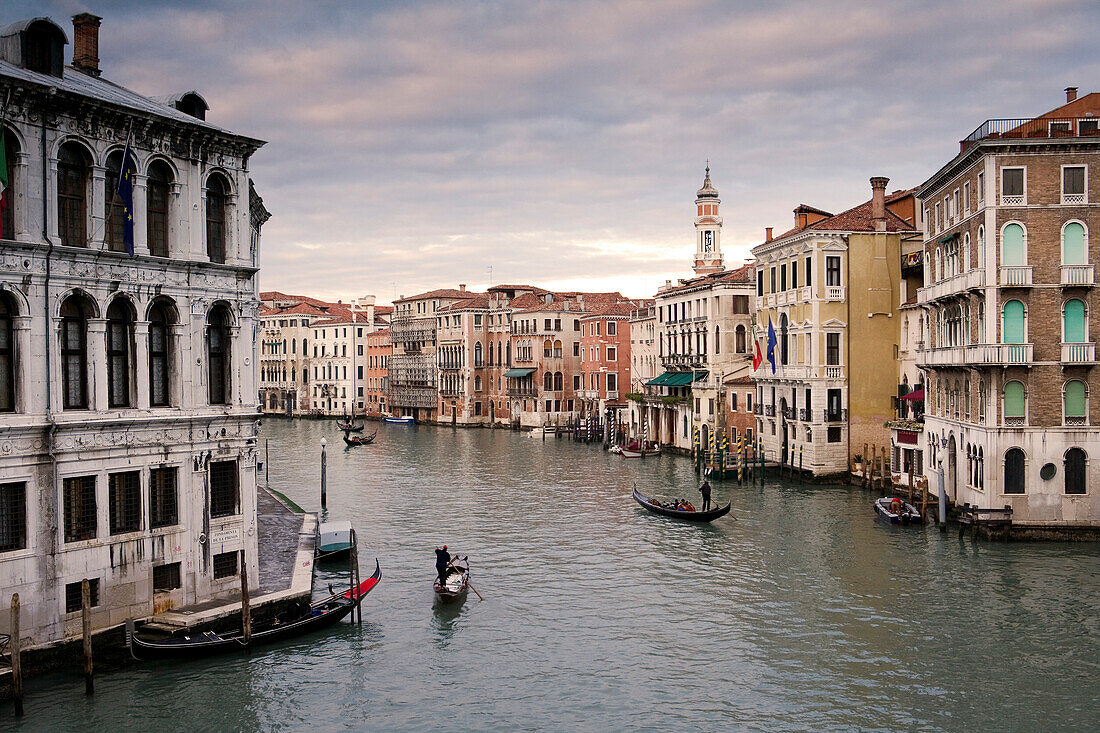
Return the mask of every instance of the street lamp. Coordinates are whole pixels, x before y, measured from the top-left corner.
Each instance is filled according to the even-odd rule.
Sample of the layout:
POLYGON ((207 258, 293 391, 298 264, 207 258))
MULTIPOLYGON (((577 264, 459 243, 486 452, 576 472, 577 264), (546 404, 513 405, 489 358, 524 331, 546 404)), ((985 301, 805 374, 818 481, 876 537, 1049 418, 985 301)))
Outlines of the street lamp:
POLYGON ((320 441, 321 449, 321 471, 320 480, 321 502, 322 509, 327 509, 327 454, 326 450, 327 440, 323 436, 320 441))

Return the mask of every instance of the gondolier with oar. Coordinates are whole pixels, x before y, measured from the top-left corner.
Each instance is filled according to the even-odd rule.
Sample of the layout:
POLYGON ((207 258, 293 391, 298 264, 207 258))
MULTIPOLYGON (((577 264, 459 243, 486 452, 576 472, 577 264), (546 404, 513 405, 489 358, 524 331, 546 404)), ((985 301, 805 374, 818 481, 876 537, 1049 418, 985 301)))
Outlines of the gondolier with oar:
POLYGON ((700 487, 699 490, 702 496, 702 500, 701 511, 707 511, 711 506, 711 487, 708 481, 705 478, 704 481, 700 487))
POLYGON ((445 544, 441 548, 436 547, 435 551, 437 556, 436 567, 441 586, 445 584, 446 578, 451 561, 451 557, 445 544))

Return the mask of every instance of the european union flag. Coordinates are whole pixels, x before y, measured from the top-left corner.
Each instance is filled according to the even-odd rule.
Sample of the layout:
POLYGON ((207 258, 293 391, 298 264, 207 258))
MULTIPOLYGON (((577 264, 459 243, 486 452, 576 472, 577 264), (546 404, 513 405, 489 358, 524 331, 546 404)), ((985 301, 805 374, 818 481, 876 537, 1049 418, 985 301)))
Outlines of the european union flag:
POLYGON ((134 256, 133 177, 137 171, 137 165, 136 160, 130 148, 129 138, 124 151, 116 192, 122 203, 124 216, 123 223, 123 235, 126 251, 130 256, 134 256))
POLYGON ((770 315, 769 316, 769 321, 767 339, 767 360, 771 363, 773 375, 776 370, 776 359, 775 352, 777 344, 777 338, 775 333, 770 315))

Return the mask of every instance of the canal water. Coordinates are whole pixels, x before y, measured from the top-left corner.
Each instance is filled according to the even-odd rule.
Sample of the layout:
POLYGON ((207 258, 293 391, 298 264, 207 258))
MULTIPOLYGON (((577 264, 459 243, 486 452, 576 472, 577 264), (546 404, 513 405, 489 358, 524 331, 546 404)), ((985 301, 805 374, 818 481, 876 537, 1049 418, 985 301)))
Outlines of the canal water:
MULTIPOLYGON (((347 450, 330 422, 265 420, 261 435, 270 441, 270 484, 307 509, 318 509, 319 440, 328 437, 328 514, 352 520, 359 534, 364 577, 379 557, 385 578, 365 602, 364 621, 243 654, 190 663, 148 663, 98 675, 94 697, 86 698, 76 673, 30 678, 22 730, 250 730, 254 729, 487 730, 1093 730, 1100 716, 1100 547, 1086 544, 993 544, 930 528, 894 528, 875 519, 871 495, 861 489, 770 481, 762 488, 715 483, 716 499, 733 501, 732 516, 698 527, 647 514, 631 500, 630 485, 658 497, 699 499, 691 463, 674 455, 628 461, 590 445, 505 431, 379 425, 376 444, 347 450), (433 607, 434 547, 444 544, 470 558, 476 590, 459 609, 433 607)), ((10 701, 0 704, 0 729, 14 725, 10 701)), ((317 588, 344 579, 337 571, 320 571, 317 588)))

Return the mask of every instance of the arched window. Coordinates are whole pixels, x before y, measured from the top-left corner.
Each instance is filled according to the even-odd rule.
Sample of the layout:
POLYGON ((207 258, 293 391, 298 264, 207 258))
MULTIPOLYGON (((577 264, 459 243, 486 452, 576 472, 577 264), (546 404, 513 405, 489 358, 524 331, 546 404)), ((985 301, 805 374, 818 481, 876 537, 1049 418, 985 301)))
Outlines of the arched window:
POLYGON ((19 147, 17 138, 10 130, 2 129, 4 158, 0 163, 4 165, 4 190, 0 198, 0 239, 14 240, 16 235, 14 224, 14 211, 17 194, 15 176, 15 163, 18 157, 19 147))
POLYGON ((483 352, 482 346, 479 340, 478 342, 475 343, 474 350, 474 366, 478 367, 482 366, 483 352))
POLYGON ((969 378, 964 382, 963 404, 964 419, 969 420, 971 409, 971 398, 970 381, 969 378))
POLYGON ((561 358, 563 351, 563 346, 561 340, 555 340, 553 343, 553 356, 556 358, 561 358))
POLYGON ((147 183, 147 238, 150 255, 164 257, 169 257, 169 192, 173 174, 167 164, 162 161, 156 161, 149 167, 147 183))
POLYGON ((1022 266, 1026 264, 1023 227, 1016 223, 1012 223, 1005 226, 1002 232, 1002 266, 1022 266))
POLYGON ((984 225, 978 226, 977 245, 977 258, 979 267, 985 267, 985 234, 984 225))
POLYGON ((150 384, 150 405, 156 407, 167 406, 171 403, 170 388, 170 369, 169 328, 174 319, 168 306, 163 303, 157 303, 151 309, 149 315, 149 362, 150 384))
POLYGON ((1086 494, 1086 473, 1087 455, 1084 450, 1074 447, 1065 452, 1064 475, 1064 490, 1066 494, 1086 494))
POLYGON ((124 224, 126 216, 122 200, 117 194, 122 163, 123 151, 116 151, 107 157, 104 195, 105 207, 104 215, 105 219, 104 239, 108 250, 116 252, 125 252, 126 248, 124 240, 124 224))
POLYGON ((563 391, 563 373, 559 371, 554 373, 554 391, 563 391))
POLYGON ((224 263, 226 258, 226 241, 225 218, 226 197, 228 192, 228 187, 223 177, 219 175, 213 175, 207 180, 206 201, 206 228, 207 253, 211 262, 224 263))
POLYGON ((1019 344, 1026 343, 1026 334, 1023 304, 1017 300, 1009 300, 1004 304, 1003 319, 1003 333, 1002 343, 1009 344, 1019 344))
POLYGON ((742 354, 746 352, 747 345, 746 338, 746 328, 742 325, 738 325, 735 329, 735 353, 742 354))
POLYGON ((1077 380, 1070 380, 1065 383, 1063 391, 1063 402, 1064 424, 1069 425, 1082 425, 1087 424, 1087 388, 1084 382, 1077 380))
POLYGON ((82 247, 86 246, 87 203, 88 173, 89 163, 87 155, 82 147, 75 143, 66 143, 59 151, 57 180, 58 198, 58 235, 62 244, 67 246, 82 247))
POLYGON ((553 391, 553 374, 548 371, 544 373, 544 391, 553 391))
POLYGON ((1063 343, 1083 343, 1087 341, 1086 334, 1085 306, 1082 300, 1076 299, 1071 299, 1066 301, 1063 307, 1063 343))
POLYGON ((1065 225, 1062 232, 1063 237, 1062 258, 1062 264, 1071 265, 1083 265, 1088 263, 1085 239, 1085 230, 1083 224, 1076 222, 1070 222, 1065 225))
POLYGON ((132 308, 124 298, 119 297, 112 302, 107 311, 106 344, 108 380, 108 406, 114 408, 131 406, 131 341, 133 322, 132 308))
POLYGON ((4 294, 0 292, 0 412, 10 412, 15 410, 16 394, 15 369, 15 350, 13 321, 16 311, 10 298, 4 294))
POLYGON ((474 384, 474 389, 476 392, 480 392, 482 388, 482 381, 480 375, 475 375, 474 384))
POLYGON ((1003 410, 1003 414, 1006 421, 1022 421, 1026 416, 1026 396, 1024 385, 1018 381, 1010 381, 1004 385, 1003 410))
POLYGON ((1023 494, 1025 490, 1025 454, 1020 448, 1011 448, 1006 452, 1004 462, 1004 479, 1003 494, 1023 494))
POLYGON ((553 343, 548 339, 544 341, 543 347, 544 353, 544 357, 548 358, 552 357, 553 353, 553 343))
POLYGON ((210 404, 228 404, 231 390, 231 360, 230 317, 226 305, 218 304, 209 313, 207 325, 208 396, 210 404))
POLYGON ((85 409, 89 407, 87 388, 87 318, 90 311, 87 304, 78 296, 70 296, 62 305, 60 312, 61 321, 60 344, 62 367, 62 387, 63 409, 85 409))
POLYGON ((971 270, 970 247, 970 235, 968 231, 963 237, 963 243, 961 257, 961 270, 965 272, 971 270))
POLYGON ((714 335, 714 352, 716 355, 721 353, 720 350, 720 327, 716 324, 714 335))
POLYGON ((986 412, 986 394, 984 381, 980 380, 978 384, 978 417, 979 421, 984 421, 986 412))
POLYGON ((503 365, 504 363, 502 359, 502 342, 498 341, 496 351, 496 359, 498 365, 503 365))

